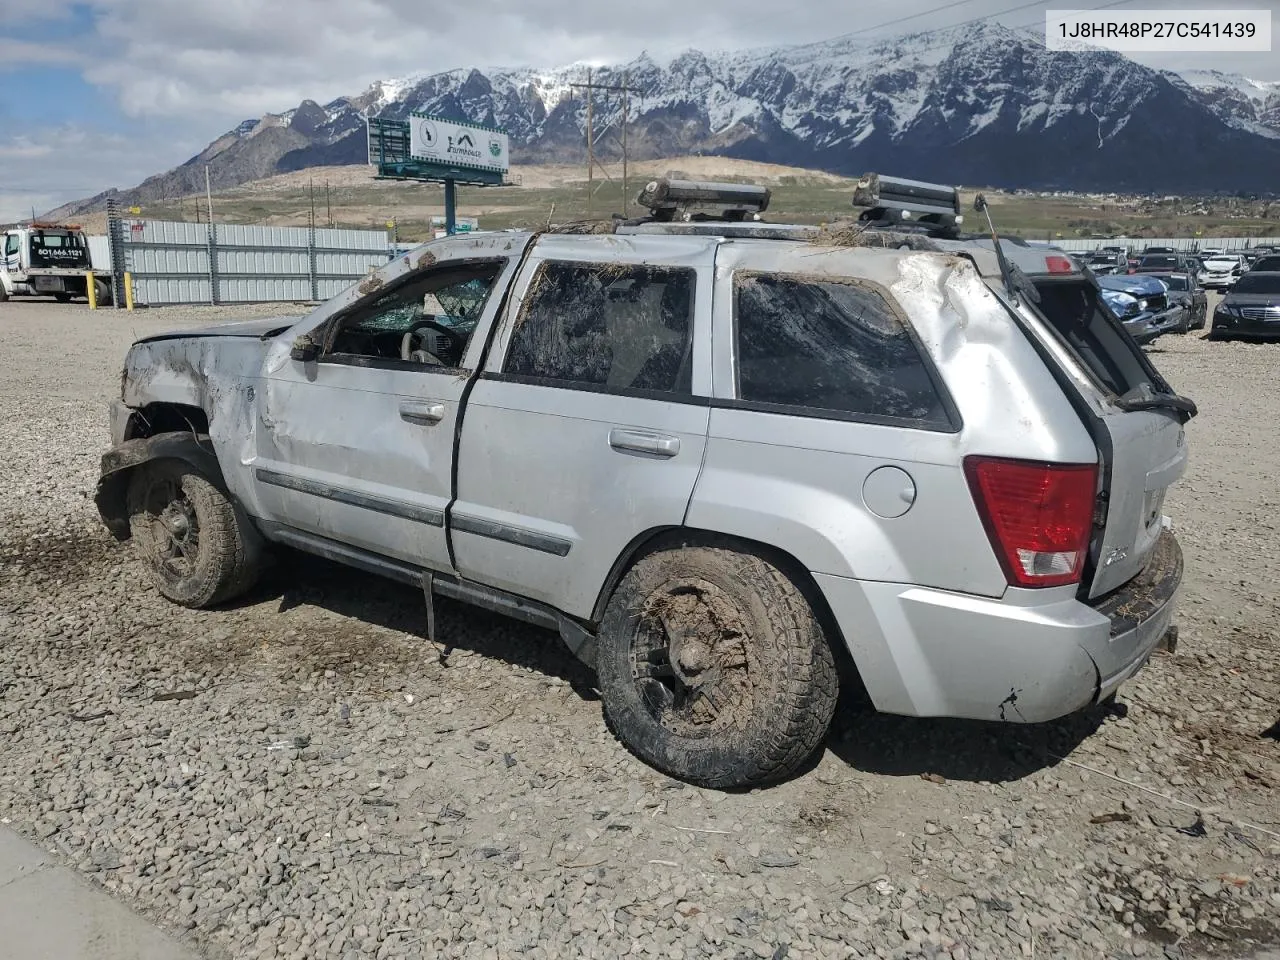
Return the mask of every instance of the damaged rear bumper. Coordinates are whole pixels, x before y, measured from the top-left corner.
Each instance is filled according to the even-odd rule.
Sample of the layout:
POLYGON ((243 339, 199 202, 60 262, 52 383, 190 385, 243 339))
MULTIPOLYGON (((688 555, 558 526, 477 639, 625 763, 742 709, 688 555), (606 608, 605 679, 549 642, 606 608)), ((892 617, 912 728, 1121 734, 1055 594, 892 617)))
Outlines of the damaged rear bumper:
POLYGON ((1064 716, 1103 700, 1143 667, 1170 628, 1183 571, 1181 551, 1171 531, 1164 531, 1144 572, 1120 589, 1087 605, 1076 598, 1071 588, 1039 591, 1011 589, 999 600, 900 584, 868 582, 824 575, 815 576, 835 616, 873 704, 882 712, 914 716, 936 716, 1018 722, 1041 722, 1064 716))

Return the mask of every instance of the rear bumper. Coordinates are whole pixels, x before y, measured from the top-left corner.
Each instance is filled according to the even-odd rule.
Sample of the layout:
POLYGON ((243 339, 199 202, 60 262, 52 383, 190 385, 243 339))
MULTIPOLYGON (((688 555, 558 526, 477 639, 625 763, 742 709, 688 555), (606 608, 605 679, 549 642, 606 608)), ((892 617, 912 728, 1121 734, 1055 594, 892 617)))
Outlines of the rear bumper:
POLYGON ((883 712, 913 716, 935 716, 1037 723, 1067 715, 1104 699, 1143 667, 1171 625, 1183 571, 1181 551, 1172 533, 1165 530, 1144 572, 1120 589, 1089 605, 1079 601, 1070 591, 1010 590, 998 600, 900 584, 877 583, 823 575, 814 576, 833 611, 874 706, 883 712))

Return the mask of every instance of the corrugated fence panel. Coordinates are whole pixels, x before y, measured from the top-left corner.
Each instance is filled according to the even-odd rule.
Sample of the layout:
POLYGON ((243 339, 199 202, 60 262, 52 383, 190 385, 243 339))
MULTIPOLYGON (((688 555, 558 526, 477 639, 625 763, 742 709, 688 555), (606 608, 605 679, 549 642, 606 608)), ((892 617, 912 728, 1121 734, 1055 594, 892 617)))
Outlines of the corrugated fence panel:
POLYGON ((304 276, 297 278, 241 277, 219 278, 220 301, 228 303, 234 302, 311 301, 310 279, 304 276))
MULTIPOLYGON (((367 275, 370 268, 387 264, 389 256, 388 235, 379 230, 320 229, 313 232, 307 228, 215 223, 212 271, 209 254, 209 225, 166 221, 124 220, 123 224, 125 269, 132 274, 137 304, 211 303, 214 291, 219 302, 309 301, 330 299, 367 275), (211 273, 216 275, 216 292, 211 283, 211 273)), ((104 245, 101 256, 109 264, 109 247, 104 245)))
POLYGON ((1206 238, 1096 239, 1062 238, 1052 241, 1052 245, 1071 252, 1087 252, 1110 246, 1122 246, 1133 252, 1140 252, 1148 247, 1171 247, 1177 251, 1190 252, 1206 249, 1222 249, 1245 250, 1257 246, 1280 245, 1280 237, 1249 237, 1245 238, 1213 237, 1206 238))
POLYGON ((353 281, 345 279, 322 279, 317 282, 319 300, 329 300, 348 289, 353 285, 353 281))

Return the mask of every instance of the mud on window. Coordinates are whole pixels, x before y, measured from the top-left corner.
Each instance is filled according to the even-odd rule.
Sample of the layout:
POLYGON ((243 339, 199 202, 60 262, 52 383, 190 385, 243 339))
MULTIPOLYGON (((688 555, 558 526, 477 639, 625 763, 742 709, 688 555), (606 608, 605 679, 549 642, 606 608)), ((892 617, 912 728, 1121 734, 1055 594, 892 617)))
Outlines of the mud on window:
POLYGON ((362 301, 336 319, 330 333, 330 341, 322 359, 338 362, 396 362, 421 367, 458 368, 495 283, 505 264, 503 260, 452 262, 412 276, 362 301))
POLYGON ((735 277, 736 397, 749 406, 766 411, 824 416, 947 431, 957 429, 937 376, 911 331, 882 293, 872 285, 844 280, 748 273, 735 277))
POLYGON ((546 262, 533 278, 510 342, 502 374, 564 386, 585 385, 620 392, 659 392, 687 394, 691 392, 692 340, 695 275, 693 270, 618 263, 599 264, 546 262))

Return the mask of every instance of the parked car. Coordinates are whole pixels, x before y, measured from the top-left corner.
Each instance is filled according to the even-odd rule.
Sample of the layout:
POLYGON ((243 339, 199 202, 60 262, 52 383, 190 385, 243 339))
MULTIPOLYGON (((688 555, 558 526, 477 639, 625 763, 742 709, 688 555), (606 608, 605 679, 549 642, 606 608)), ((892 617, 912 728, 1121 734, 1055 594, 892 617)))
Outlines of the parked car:
POLYGON ((1199 282, 1207 289, 1225 290, 1233 286, 1245 271, 1244 259, 1240 256, 1221 254, 1209 258, 1204 261, 1203 268, 1198 277, 1199 282))
POLYGON ((1186 313, 1182 304, 1170 301, 1168 288, 1160 279, 1148 274, 1099 277, 1096 282, 1105 289, 1123 292, 1138 299, 1140 309, 1149 313, 1152 338, 1168 333, 1182 332, 1187 321, 1186 313))
POLYGON ((1139 273, 1167 273, 1181 270, 1184 265, 1184 258, 1178 254, 1166 253, 1149 253, 1142 256, 1134 272, 1139 273))
POLYGON ((1249 268, 1249 272, 1280 272, 1280 254, 1266 254, 1259 256, 1249 268))
POLYGON ((1239 279, 1216 308, 1209 336, 1211 340, 1245 339, 1280 339, 1280 272, 1251 271, 1239 279))
POLYGON ((1164 283, 1168 290, 1168 297, 1171 303, 1181 305, 1184 310, 1183 326, 1179 332, 1187 333, 1191 330, 1204 329, 1207 321, 1207 294, 1198 282, 1193 271, 1151 274, 1164 283))
POLYGON ((1143 309, 1138 298, 1122 291, 1103 288, 1101 292, 1103 301, 1139 345, 1146 345, 1154 341, 1159 335, 1152 326, 1152 313, 1143 309))
POLYGON ((822 229, 743 221, 745 185, 655 181, 645 189, 655 215, 636 221, 438 239, 396 259, 300 320, 276 318, 145 337, 128 350, 95 502, 109 531, 132 542, 155 590, 184 607, 209 608, 250 588, 266 550, 287 545, 401 581, 422 591, 433 638, 435 597, 448 596, 550 627, 594 670, 610 728, 642 759, 670 775, 719 789, 786 777, 823 741, 836 704, 840 663, 882 712, 1039 723, 1101 702, 1141 668, 1169 630, 1182 573, 1181 549, 1163 513, 1164 496, 1188 462, 1184 423, 1194 414, 1103 305, 1099 286, 1060 251, 1007 242, 947 240, 903 232, 876 237, 887 249, 848 246, 822 229), (719 196, 727 205, 714 219, 684 221, 719 196))
POLYGON ((1118 251, 1099 250, 1087 256, 1084 261, 1085 265, 1095 274, 1101 276, 1128 272, 1128 259, 1125 253, 1118 251))

